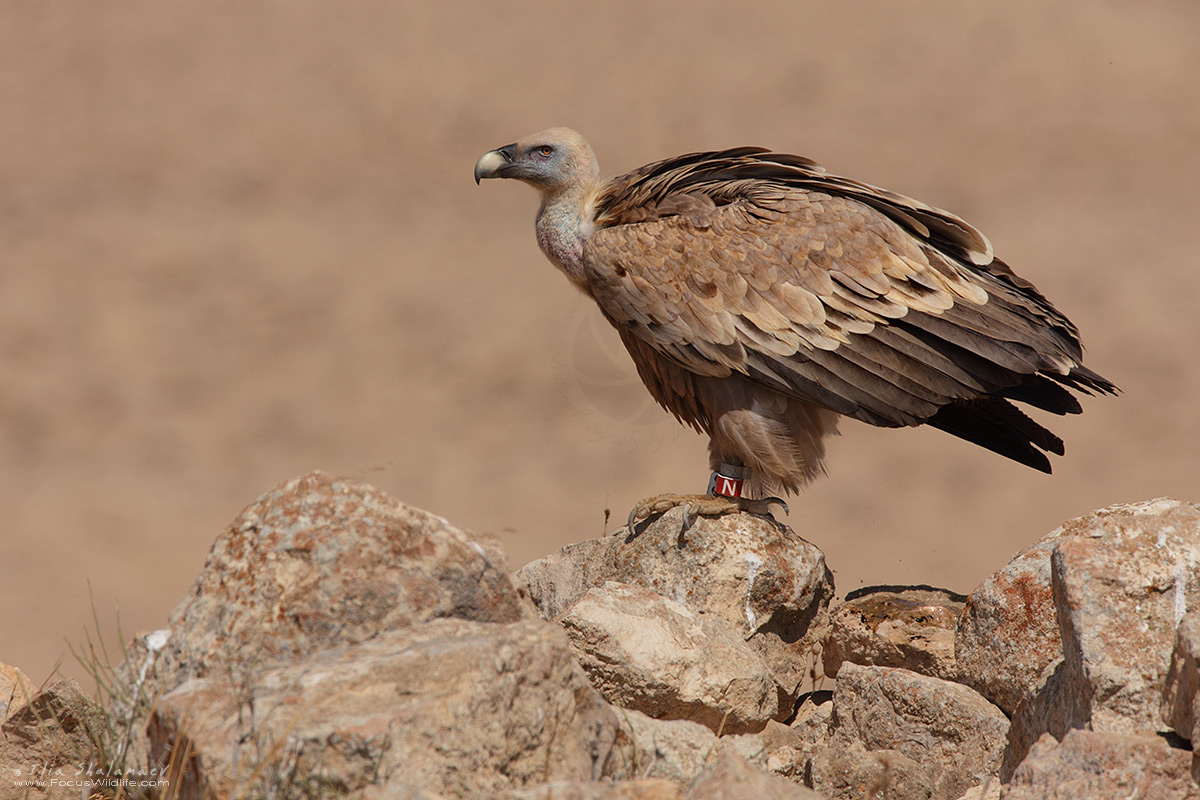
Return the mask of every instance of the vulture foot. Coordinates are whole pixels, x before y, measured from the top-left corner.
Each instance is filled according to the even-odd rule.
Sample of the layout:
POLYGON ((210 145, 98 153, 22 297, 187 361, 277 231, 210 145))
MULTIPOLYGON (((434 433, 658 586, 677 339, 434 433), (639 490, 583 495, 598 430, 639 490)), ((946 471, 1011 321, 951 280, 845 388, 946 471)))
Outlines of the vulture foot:
POLYGON ((773 518, 771 505, 781 505, 787 514, 789 508, 782 499, 775 497, 756 499, 709 494, 702 495, 690 494, 667 494, 654 496, 638 502, 630 512, 627 523, 629 532, 633 533, 638 522, 678 507, 683 509, 681 535, 690 527, 696 516, 721 516, 727 514, 744 512, 765 518, 782 531, 787 527, 773 518))

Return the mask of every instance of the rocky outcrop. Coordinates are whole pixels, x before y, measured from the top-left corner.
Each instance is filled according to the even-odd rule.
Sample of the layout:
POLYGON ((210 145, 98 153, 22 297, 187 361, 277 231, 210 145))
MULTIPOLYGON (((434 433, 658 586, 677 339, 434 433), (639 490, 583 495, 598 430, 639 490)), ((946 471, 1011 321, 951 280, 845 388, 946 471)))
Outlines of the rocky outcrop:
POLYGON ((95 737, 104 723, 102 711, 95 701, 85 695, 74 681, 58 679, 35 691, 29 681, 20 671, 7 665, 0 665, 11 682, 5 696, 9 703, 9 713, 0 728, 0 798, 23 798, 30 800, 45 798, 79 798, 83 781, 89 778, 96 760, 95 737))
POLYGON ((685 720, 659 720, 632 709, 616 708, 619 731, 618 744, 613 756, 617 761, 613 765, 613 774, 668 779, 683 785, 694 779, 701 771, 718 746, 718 739, 715 733, 705 725, 685 720))
MULTIPOLYGON (((1170 664, 1164 686, 1161 707, 1162 719, 1179 736, 1190 741, 1194 745, 1200 738, 1200 611, 1191 611, 1185 615, 1178 626, 1170 664)), ((1194 757, 1192 763, 1192 776, 1200 782, 1200 760, 1194 757)))
POLYGON ((160 691, 168 691, 187 680, 305 659, 316 652, 366 641, 385 631, 446 617, 505 624, 536 616, 508 568, 505 554, 494 541, 472 537, 439 517, 406 505, 367 484, 315 472, 276 486, 243 511, 217 539, 191 591, 168 619, 166 643, 153 659, 153 677, 160 691))
POLYGON ((820 550, 791 531, 749 514, 735 514, 716 518, 698 517, 684 530, 682 510, 676 508, 639 526, 635 533, 622 529, 612 536, 574 544, 522 568, 516 575, 528 585, 531 597, 544 619, 557 620, 589 591, 611 581, 643 588, 709 618, 758 652, 769 670, 778 695, 776 717, 789 718, 813 662, 812 650, 828 628, 828 608, 833 595, 833 579, 820 550))
POLYGON ((610 783, 587 781, 554 781, 522 789, 500 791, 490 796, 491 800, 683 800, 684 794, 681 786, 669 780, 657 778, 645 778, 610 783))
POLYGON ((738 635, 714 616, 702 614, 644 588, 609 581, 588 591, 556 620, 566 629, 582 666, 594 684, 609 702, 662 719, 683 719, 697 721, 720 733, 758 730, 779 713, 776 686, 765 660, 738 635))
POLYGON ((945 590, 928 587, 871 587, 851 594, 832 616, 831 627, 823 642, 824 673, 829 677, 836 677, 843 662, 903 668, 933 677, 956 681, 959 673, 955 656, 955 630, 963 611, 966 598, 945 590))
POLYGON ((955 800, 990 775, 997 775, 1007 739, 1008 720, 999 709, 969 687, 897 668, 858 665, 848 662, 843 665, 835 688, 829 740, 810 760, 814 787, 828 796, 853 800, 881 790, 885 796, 919 796, 942 800, 955 800))
POLYGON ((960 680, 974 688, 1011 716, 1020 702, 1032 693, 1047 666, 1062 658, 1062 648, 1051 583, 1051 557, 1055 543, 1067 533, 1061 527, 1020 552, 1005 566, 985 579, 971 594, 956 627, 954 641, 956 663, 960 671, 960 680))
POLYGON ((1051 535, 1055 541, 1050 553, 1051 589, 1063 656, 1049 664, 1012 713, 1009 745, 1000 775, 1006 781, 1044 732, 1060 740, 1073 728, 1125 734, 1152 734, 1171 730, 1161 717, 1161 702, 1178 626, 1189 608, 1200 608, 1200 507, 1167 499, 1108 507, 1068 522, 1051 535))
POLYGON ((16 667, 6 664, 0 663, 0 724, 8 718, 10 712, 25 706, 37 691, 33 683, 23 671, 16 667))
POLYGON ((232 685, 221 676, 189 680, 160 699, 149 725, 154 758, 165 763, 173 751, 192 753, 184 781, 195 785, 201 797, 242 797, 264 768, 291 781, 301 778, 334 793, 361 791, 369 786, 416 787, 450 797, 469 797, 504 788, 561 780, 601 779, 617 734, 616 715, 590 686, 574 661, 564 633, 538 620, 491 624, 445 617, 385 632, 366 642, 330 649, 299 662, 262 670, 244 685, 232 685))
POLYGON ((821 796, 815 792, 769 775, 752 767, 745 759, 730 753, 725 753, 720 756, 693 781, 686 796, 690 800, 742 800, 749 797, 758 800, 820 800, 821 796))
POLYGON ((1156 736, 1135 736, 1075 729, 1068 732, 1060 743, 1048 734, 1039 739, 1015 772, 1004 794, 1005 800, 1075 800, 1082 797, 1091 800, 1198 800, 1200 792, 1189 773, 1190 754, 1170 747, 1167 742, 1156 736))
POLYGON ((170 617, 164 646, 148 655, 148 678, 162 694, 148 723, 150 757, 157 763, 178 762, 178 778, 194 797, 225 797, 263 790, 256 782, 307 780, 335 792, 410 786, 454 798, 545 781, 601 778, 616 736, 616 717, 580 671, 563 630, 539 619, 494 543, 476 539, 431 514, 408 507, 366 484, 314 473, 278 486, 246 510, 218 539, 192 591, 170 617))
MULTIPOLYGON (((109 708, 103 711, 68 682, 36 689, 17 670, 0 669, 8 697, 0 769, 53 768, 115 758, 168 782, 171 796, 190 798, 298 794, 390 799, 698 800, 707 798, 982 800, 1072 798, 1200 798, 1191 744, 1200 733, 1200 507, 1167 499, 1112 507, 1072 520, 1017 555, 966 598, 926 587, 875 587, 834 606, 832 580, 819 550, 790 531, 748 514, 696 519, 686 528, 677 510, 611 536, 571 545, 512 574, 499 547, 360 483, 315 472, 280 485, 257 500, 218 538, 202 573, 163 629, 138 636, 116 678, 109 708), (820 649, 834 690, 800 692, 820 649)), ((34 784, 15 797, 79 796, 34 784)))
POLYGON ((1092 730, 1119 733, 1158 732, 1166 729, 1160 716, 1160 702, 1178 626, 1189 609, 1200 608, 1200 507, 1171 500, 1154 501, 1107 508, 1068 524, 1070 534, 1056 545, 1052 558, 1053 589, 1064 653, 1065 678, 1080 687, 1071 696, 1086 698, 1085 715, 1092 730))

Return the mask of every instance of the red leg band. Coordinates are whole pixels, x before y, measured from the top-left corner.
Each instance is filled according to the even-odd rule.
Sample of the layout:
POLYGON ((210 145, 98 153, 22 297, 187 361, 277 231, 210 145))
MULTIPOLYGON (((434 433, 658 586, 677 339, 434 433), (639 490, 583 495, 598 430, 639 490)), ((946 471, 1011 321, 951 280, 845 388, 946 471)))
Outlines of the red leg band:
POLYGON ((709 494, 737 498, 741 497, 742 488, 744 480, 743 478, 724 475, 719 472, 714 472, 710 480, 709 494))

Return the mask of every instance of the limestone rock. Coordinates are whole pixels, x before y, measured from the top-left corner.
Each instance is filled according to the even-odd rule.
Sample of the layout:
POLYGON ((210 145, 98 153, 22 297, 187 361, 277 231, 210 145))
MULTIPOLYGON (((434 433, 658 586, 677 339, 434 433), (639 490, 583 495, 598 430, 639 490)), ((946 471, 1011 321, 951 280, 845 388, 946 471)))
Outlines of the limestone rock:
MULTIPOLYGON (((146 757, 177 764, 171 790, 188 799, 274 793, 284 785, 311 794, 346 794, 370 800, 450 800, 490 796, 520 800, 701 800, 720 797, 811 798, 857 798, 997 800, 997 773, 1013 779, 1007 797, 1096 796, 1107 770, 1132 797, 1195 797, 1188 754, 1159 739, 1128 734, 1171 726, 1195 737, 1198 622, 1182 615, 1200 599, 1200 507, 1166 500, 1109 508, 1066 524, 980 585, 963 612, 948 593, 876 592, 853 598, 829 621, 832 582, 819 549, 749 514, 699 519, 684 531, 678 509, 615 536, 574 545, 511 576, 501 550, 363 484, 314 473, 283 484, 260 498, 217 540, 204 571, 165 629, 140 638, 123 672, 137 687, 161 692, 149 721, 146 757), (794 704, 815 645, 823 640, 836 691, 794 704), (978 691, 942 678, 962 678, 1012 708, 1012 723, 978 691)), ((3 724, 10 741, 16 729, 17 713, 3 724)))
POLYGON ((1001 800, 1003 785, 999 779, 989 778, 982 783, 972 787, 965 792, 958 800, 1001 800))
POLYGON ((37 691, 36 687, 24 672, 17 667, 0 662, 0 724, 7 719, 10 713, 15 711, 27 704, 37 691))
MULTIPOLYGON (((1102 509, 1068 522, 1055 532, 1050 556, 1052 593, 1064 656, 1046 667, 1038 681, 1015 708, 1001 774, 1007 780, 1043 732, 1060 739, 1070 730, 1079 728, 1120 733, 1169 731, 1161 716, 1161 703, 1177 626, 1188 608, 1196 608, 1200 597, 1200 508, 1166 498, 1102 509)), ((1006 635, 1020 635, 1016 626, 1006 635)))
POLYGON ((1177 629, 1175 642, 1164 688, 1161 709, 1163 721, 1180 736, 1191 741, 1195 745, 1200 739, 1200 668, 1200 611, 1191 611, 1183 617, 1177 629))
POLYGON ((692 782, 685 795, 686 800, 746 800, 750 798, 757 800, 822 800, 821 795, 807 788, 768 774, 756 768, 735 753, 723 752, 692 782))
POLYGON ((526 585, 530 597, 542 619, 555 620, 589 590, 609 580, 630 583, 637 583, 617 574, 610 562, 613 550, 618 550, 629 536, 627 529, 621 528, 609 536, 569 544, 548 555, 530 562, 516 571, 516 577, 526 585))
MULTIPOLYGON (((1178 627, 1174 649, 1164 687, 1161 708, 1162 718, 1179 736, 1190 741, 1193 749, 1200 740, 1200 612, 1192 611, 1184 616, 1178 627)), ((1200 754, 1193 753, 1192 768, 1192 777, 1200 783, 1200 754)))
POLYGON ((807 695, 801 700, 796 718, 789 726, 772 720, 760 733, 723 736, 716 745, 715 752, 730 751, 736 753, 764 771, 797 782, 809 783, 810 766, 814 757, 829 745, 833 703, 832 692, 822 691, 807 695))
POLYGON ((822 552, 789 529, 781 531, 763 519, 747 514, 733 514, 715 518, 699 517, 684 532, 681 509, 674 509, 647 523, 635 533, 622 529, 612 536, 570 546, 518 570, 542 616, 550 620, 560 615, 589 589, 611 581, 641 586, 689 608, 723 621, 765 659, 780 695, 780 714, 789 714, 811 662, 810 650, 823 635, 828 623, 828 604, 833 594, 833 582, 822 552))
POLYGON ((984 580, 970 595, 955 634, 955 656, 960 673, 958 680, 974 688, 1010 715, 1037 684, 1047 666, 1063 656, 1051 582, 1051 554, 1056 543, 1068 533, 1060 527, 1013 557, 1007 565, 984 580))
POLYGON ((1070 730, 1088 726, 1088 711, 1091 700, 1090 692, 1084 683, 1072 677, 1064 660, 1061 658, 1044 668, 1043 674, 1030 691, 1020 702, 1011 717, 1007 744, 1000 771, 1001 780, 1007 782, 1035 742, 1047 732, 1058 741, 1070 730))
POLYGON ((618 727, 617 743, 611 757, 610 770, 615 776, 623 778, 662 778, 685 786, 701 772, 719 740, 711 729, 698 723, 684 720, 657 720, 635 710, 619 708, 615 710, 618 727))
POLYGON ((609 782, 554 781, 522 789, 503 791, 488 795, 488 800, 684 800, 682 788, 674 782, 659 778, 647 778, 636 780, 609 782))
POLYGON ((860 797, 854 793, 881 779, 892 793, 908 791, 905 787, 927 786, 933 800, 955 800, 986 777, 998 774, 1008 730, 1008 721, 1001 711, 969 687, 901 669, 843 663, 834 693, 832 732, 829 743, 812 760, 813 787, 832 797, 860 797), (877 762, 878 768, 866 768, 877 762))
MULTIPOLYGON (((33 693, 26 702, 13 701, 7 718, 0 727, 0 796, 36 800, 43 798, 80 798, 81 786, 68 783, 86 777, 86 769, 96 756, 90 730, 98 730, 102 724, 100 708, 80 690, 75 681, 56 679, 46 687, 33 693), (19 786, 16 781, 41 779, 45 785, 19 786)), ((20 688, 21 675, 14 675, 14 690, 20 688)))
POLYGON ((1064 651, 1064 678, 1083 685, 1074 695, 1090 698, 1086 714, 1091 730, 1121 733, 1151 732, 1164 729, 1159 706, 1178 626, 1188 608, 1200 608, 1200 507, 1165 498, 1141 503, 1108 507, 1066 524, 1074 534, 1057 542, 1052 557, 1054 595, 1064 651))
POLYGON ((1195 800, 1200 797, 1200 792, 1190 775, 1191 753, 1173 749, 1161 738, 1153 736, 1133 736, 1076 729, 1068 732, 1060 744, 1049 733, 1040 738, 1014 774, 1004 793, 1005 800, 1143 800, 1195 800))
MULTIPOLYGON (((629 709, 616 709, 620 731, 612 759, 617 759, 612 769, 616 776, 659 777, 685 784, 691 781, 717 756, 726 752, 734 753, 761 770, 798 782, 802 780, 813 748, 803 729, 792 728, 775 721, 769 721, 763 730, 755 733, 726 735, 718 739, 710 729, 696 723, 680 720, 657 720, 629 709)), ((827 702, 822 708, 829 708, 832 704, 827 702)))
MULTIPOLYGON (((1163 499, 1103 509, 1068 522, 1016 556, 1007 566, 984 581, 970 597, 956 636, 956 654, 964 683, 973 686, 1007 712, 1016 715, 1019 703, 1047 705, 1029 695, 1045 688, 1045 670, 1063 656, 1064 635, 1073 648, 1058 679, 1082 682, 1084 686, 1059 689, 1060 694, 1082 699, 1086 707, 1060 715, 1093 724, 1099 728, 1129 732, 1156 727, 1154 702, 1175 626, 1184 609, 1194 606, 1200 592, 1196 577, 1200 562, 1200 512, 1195 505, 1163 499), (1090 697, 1099 698, 1097 708, 1092 710, 1090 697)), ((1062 736, 1066 728, 1051 732, 1062 736)))
POLYGON ((405 786, 397 786, 387 787, 371 786, 354 795, 354 800, 448 800, 445 796, 421 787, 405 786))
POLYGON ((772 774, 798 782, 803 781, 812 749, 802 729, 794 728, 772 720, 763 730, 754 734, 735 735, 722 737, 717 745, 717 752, 731 751, 742 757, 755 766, 772 774))
POLYGON ((436 516, 404 504, 368 484, 314 472, 276 486, 251 505, 216 539, 204 568, 185 600, 175 610, 168 623, 169 640, 153 666, 161 690, 173 689, 187 679, 221 673, 236 664, 247 668, 305 658, 315 651, 365 641, 381 631, 441 617, 506 623, 533 616, 533 610, 508 570, 506 557, 496 543, 475 539, 436 516))
POLYGON ((664 778, 683 785, 691 781, 716 757, 727 752, 734 753, 761 770, 798 782, 804 779, 809 757, 822 746, 826 736, 812 735, 814 731, 827 729, 833 702, 823 696, 820 703, 808 703, 801 707, 810 710, 805 723, 791 727, 771 721, 758 733, 726 735, 718 739, 711 729, 697 723, 681 720, 658 720, 629 709, 615 709, 619 727, 617 742, 610 759, 609 770, 618 778, 664 778))
POLYGON ((761 656, 719 619, 695 611, 644 588, 610 581, 587 592, 557 620, 566 629, 581 663, 596 688, 613 704, 643 712, 655 718, 693 720, 721 733, 760 730, 778 711, 778 698, 772 676, 761 656))
POLYGON ((387 632, 371 640, 317 653, 312 657, 261 671, 251 683, 233 685, 218 675, 192 680, 160 699, 149 730, 155 757, 165 761, 169 753, 189 753, 180 785, 200 798, 239 796, 250 790, 266 793, 273 781, 301 780, 334 793, 360 791, 374 784, 380 797, 414 787, 452 799, 548 781, 602 778, 616 735, 616 719, 575 664, 564 632, 537 619, 502 625, 443 618, 387 632))
POLYGON ((964 598, 946 590, 923 587, 873 587, 853 593, 831 616, 831 627, 823 642, 824 673, 833 678, 844 660, 863 665, 899 667, 923 674, 956 681, 958 671, 955 659, 955 629, 964 607, 964 598))
POLYGON ((805 774, 815 754, 827 748, 833 732, 833 691, 823 690, 806 695, 799 705, 796 716, 790 726, 794 736, 785 743, 793 749, 791 754, 778 746, 771 754, 774 758, 767 763, 771 771, 794 779, 805 774))
POLYGON ((852 742, 823 750, 810 762, 809 775, 813 786, 825 796, 848 800, 881 797, 891 800, 928 800, 942 795, 935 794, 932 777, 924 766, 898 750, 867 750, 860 741, 852 742))

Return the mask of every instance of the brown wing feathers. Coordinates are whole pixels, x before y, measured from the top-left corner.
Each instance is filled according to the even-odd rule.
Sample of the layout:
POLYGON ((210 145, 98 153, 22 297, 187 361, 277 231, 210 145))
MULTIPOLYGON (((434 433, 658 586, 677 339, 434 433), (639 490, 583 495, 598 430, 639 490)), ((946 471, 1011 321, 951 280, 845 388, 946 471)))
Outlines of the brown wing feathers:
POLYGON ((989 243, 978 231, 952 215, 890 192, 824 173, 814 162, 753 147, 693 154, 650 165, 609 182, 596 202, 597 231, 586 252, 597 272, 597 301, 628 338, 697 374, 719 375, 740 372, 759 384, 879 426, 929 424, 1035 468, 1050 471, 1044 451, 1062 454, 1062 441, 1010 404, 1013 399, 1056 414, 1079 413, 1079 403, 1069 391, 1113 393, 1114 385, 1082 365, 1077 329, 1036 290, 992 255, 989 243), (624 263, 612 274, 604 272, 608 260, 623 258, 625 241, 642 222, 654 223, 640 234, 650 263, 624 263), (881 264, 855 262, 883 237, 891 248, 881 264), (623 302, 624 292, 635 292, 637 302, 623 302), (655 248, 672 250, 666 260, 655 248))

